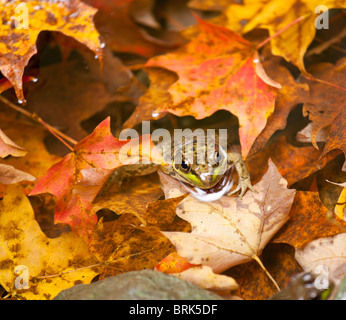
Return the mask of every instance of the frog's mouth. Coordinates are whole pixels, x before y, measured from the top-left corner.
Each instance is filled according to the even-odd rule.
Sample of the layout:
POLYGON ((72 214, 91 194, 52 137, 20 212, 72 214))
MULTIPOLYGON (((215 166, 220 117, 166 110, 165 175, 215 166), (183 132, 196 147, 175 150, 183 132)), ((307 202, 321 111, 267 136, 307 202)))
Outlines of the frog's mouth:
POLYGON ((232 176, 234 169, 234 165, 228 170, 227 170, 218 182, 213 186, 207 189, 203 189, 198 187, 194 187, 189 184, 182 181, 178 180, 185 190, 198 200, 207 202, 208 201, 215 201, 219 199, 224 195, 230 192, 233 186, 234 182, 232 176))

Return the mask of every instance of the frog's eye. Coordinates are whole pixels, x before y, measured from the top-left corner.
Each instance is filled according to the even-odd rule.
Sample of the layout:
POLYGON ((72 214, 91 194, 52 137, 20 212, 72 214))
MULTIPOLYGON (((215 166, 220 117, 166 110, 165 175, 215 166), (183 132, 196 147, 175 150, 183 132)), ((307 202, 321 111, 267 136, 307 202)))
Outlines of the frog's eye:
POLYGON ((213 159, 215 164, 217 164, 221 161, 222 157, 220 153, 217 151, 214 153, 214 159, 213 159))
POLYGON ((184 173, 189 173, 191 169, 191 165, 186 161, 184 159, 180 165, 179 169, 184 173))

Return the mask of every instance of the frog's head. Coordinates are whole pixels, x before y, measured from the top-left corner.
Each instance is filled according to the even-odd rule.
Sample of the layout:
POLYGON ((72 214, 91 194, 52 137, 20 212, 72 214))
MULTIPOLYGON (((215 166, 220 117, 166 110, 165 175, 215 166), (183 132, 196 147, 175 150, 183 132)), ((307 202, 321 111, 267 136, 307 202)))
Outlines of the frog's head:
POLYGON ((222 149, 215 145, 212 146, 202 145, 197 148, 196 140, 193 143, 184 145, 184 147, 179 149, 180 157, 175 157, 172 161, 172 167, 176 178, 195 187, 203 189, 208 189, 214 187, 219 181, 227 168, 227 153, 222 149))

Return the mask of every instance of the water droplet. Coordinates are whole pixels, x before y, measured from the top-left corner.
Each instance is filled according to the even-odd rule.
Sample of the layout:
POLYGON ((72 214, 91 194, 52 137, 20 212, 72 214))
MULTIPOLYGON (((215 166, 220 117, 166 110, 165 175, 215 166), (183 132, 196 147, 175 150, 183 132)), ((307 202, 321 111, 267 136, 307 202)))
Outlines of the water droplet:
POLYGON ((258 60, 257 58, 252 61, 255 63, 259 63, 259 58, 258 60))
POLYGON ((159 113, 158 113, 154 111, 152 113, 152 117, 155 118, 159 116, 159 113))
POLYGON ((94 58, 97 59, 99 58, 98 55, 95 55, 94 58))
POLYGON ((18 99, 17 103, 18 101, 18 104, 23 104, 24 101, 20 99, 18 99))
POLYGON ((103 42, 100 44, 100 48, 102 48, 103 49, 106 45, 107 44, 103 42))
POLYGON ((34 83, 36 83, 38 80, 38 78, 33 78, 32 81, 34 83))

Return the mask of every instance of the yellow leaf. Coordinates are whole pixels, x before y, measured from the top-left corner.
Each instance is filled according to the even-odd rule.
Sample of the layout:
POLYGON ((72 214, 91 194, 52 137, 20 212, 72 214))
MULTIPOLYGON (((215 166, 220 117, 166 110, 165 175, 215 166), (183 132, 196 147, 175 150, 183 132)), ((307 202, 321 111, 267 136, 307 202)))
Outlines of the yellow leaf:
POLYGON ((98 33, 93 24, 93 17, 97 10, 78 0, 68 1, 45 1, 0 0, 1 7, 0 14, 0 18, 2 22, 0 25, 0 70, 5 77, 11 82, 15 89, 18 99, 24 101, 24 96, 22 90, 22 80, 24 69, 31 57, 37 52, 36 43, 37 37, 40 32, 45 30, 61 32, 66 35, 74 38, 85 45, 95 53, 102 60, 102 51, 98 33))
POLYGON ((268 29, 270 36, 272 36, 285 27, 290 26, 285 31, 271 39, 272 54, 282 56, 288 61, 294 63, 301 71, 305 71, 303 59, 307 49, 315 36, 316 30, 315 22, 318 17, 315 13, 316 8, 320 5, 322 5, 329 9, 334 8, 345 8, 345 1, 339 0, 328 0, 323 2, 316 0, 286 0, 284 4, 279 0, 269 0, 263 1, 249 0, 245 0, 244 5, 232 4, 227 8, 226 13, 228 20, 227 27, 239 33, 246 33, 256 28, 263 28, 268 29), (295 22, 299 17, 304 19, 296 23, 295 22))
POLYGON ((346 210, 346 188, 344 188, 339 197, 336 205, 335 206, 334 211, 337 217, 343 220, 344 220, 344 214, 346 210))
POLYGON ((58 238, 51 239, 46 237, 41 230, 39 225, 35 219, 34 213, 30 203, 19 185, 12 185, 8 187, 7 193, 0 204, 0 285, 14 297, 22 299, 52 299, 62 290, 73 286, 78 283, 89 283, 97 275, 96 270, 87 267, 97 262, 90 254, 86 244, 72 232, 64 233, 58 238))

